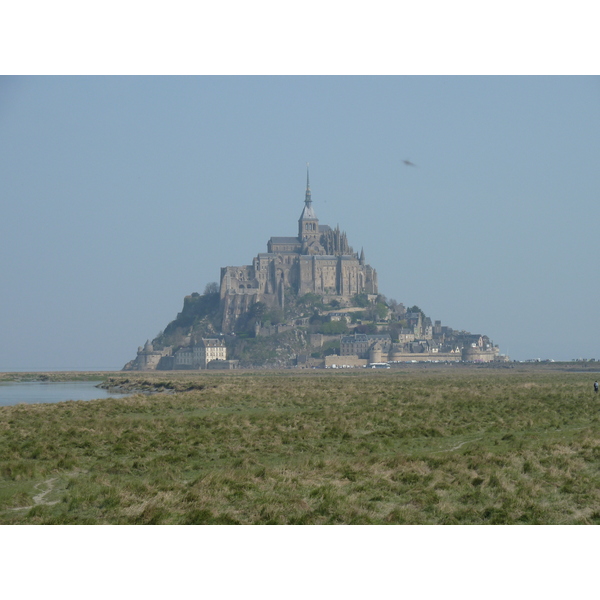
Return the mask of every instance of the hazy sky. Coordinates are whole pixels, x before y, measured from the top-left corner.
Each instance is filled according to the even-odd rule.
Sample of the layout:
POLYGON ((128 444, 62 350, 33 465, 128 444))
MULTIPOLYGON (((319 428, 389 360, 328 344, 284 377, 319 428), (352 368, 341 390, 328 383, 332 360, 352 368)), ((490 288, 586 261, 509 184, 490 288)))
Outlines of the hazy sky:
POLYGON ((600 357, 600 284, 597 265, 600 240, 600 79, 596 77, 487 77, 391 76, 170 77, 0 77, 0 282, 0 370, 118 369, 135 356, 137 347, 166 327, 182 308, 184 296, 219 280, 220 266, 248 264, 273 235, 295 235, 304 197, 306 165, 309 161, 313 206, 322 224, 341 225, 356 252, 364 246, 367 262, 378 270, 380 292, 408 306, 418 304, 428 316, 450 327, 487 335, 514 359, 600 357), (418 167, 404 166, 406 158, 418 167))

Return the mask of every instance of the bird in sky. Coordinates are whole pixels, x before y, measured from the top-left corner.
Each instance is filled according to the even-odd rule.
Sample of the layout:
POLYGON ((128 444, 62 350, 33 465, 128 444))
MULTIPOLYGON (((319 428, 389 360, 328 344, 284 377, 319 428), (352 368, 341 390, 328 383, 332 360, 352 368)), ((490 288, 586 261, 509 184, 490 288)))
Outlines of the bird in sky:
POLYGON ((409 160, 408 159, 404 159, 406 160, 401 161, 407 166, 417 167, 417 165, 416 165, 409 160))

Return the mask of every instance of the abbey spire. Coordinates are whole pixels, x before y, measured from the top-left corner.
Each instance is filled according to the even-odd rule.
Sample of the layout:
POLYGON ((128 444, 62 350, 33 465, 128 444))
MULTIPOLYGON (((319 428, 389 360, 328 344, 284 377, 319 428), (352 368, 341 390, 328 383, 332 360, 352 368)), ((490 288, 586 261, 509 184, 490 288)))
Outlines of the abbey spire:
POLYGON ((307 182, 305 196, 305 206, 306 206, 310 207, 312 203, 311 193, 309 181, 309 166, 307 162, 307 182))
POLYGON ((310 237, 319 237, 319 230, 318 219, 312 207, 312 200, 309 179, 308 163, 307 166, 307 182, 305 196, 305 206, 299 220, 299 240, 302 241, 310 237))

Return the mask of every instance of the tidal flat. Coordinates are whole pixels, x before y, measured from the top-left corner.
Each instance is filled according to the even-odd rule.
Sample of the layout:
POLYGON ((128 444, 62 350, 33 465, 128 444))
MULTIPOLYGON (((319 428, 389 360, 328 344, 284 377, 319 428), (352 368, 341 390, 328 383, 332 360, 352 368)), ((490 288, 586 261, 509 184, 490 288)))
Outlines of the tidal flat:
POLYGON ((123 398, 0 407, 0 524, 600 524, 600 397, 592 391, 596 374, 543 369, 495 369, 474 367, 337 371, 112 373, 99 376, 107 386, 133 393, 123 398))

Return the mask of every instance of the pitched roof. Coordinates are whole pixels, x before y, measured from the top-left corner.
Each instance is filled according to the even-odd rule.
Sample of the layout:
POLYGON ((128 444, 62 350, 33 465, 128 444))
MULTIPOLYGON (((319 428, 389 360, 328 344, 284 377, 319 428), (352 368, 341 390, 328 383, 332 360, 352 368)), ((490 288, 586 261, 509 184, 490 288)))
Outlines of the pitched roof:
POLYGON ((316 220, 317 218, 316 214, 313 208, 312 207, 311 202, 307 202, 303 210, 301 215, 300 220, 316 220))
POLYGON ((269 241, 273 244, 300 244, 300 243, 297 237, 271 237, 269 241))

